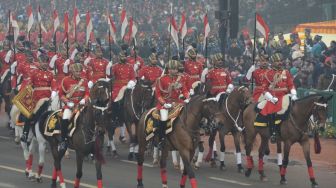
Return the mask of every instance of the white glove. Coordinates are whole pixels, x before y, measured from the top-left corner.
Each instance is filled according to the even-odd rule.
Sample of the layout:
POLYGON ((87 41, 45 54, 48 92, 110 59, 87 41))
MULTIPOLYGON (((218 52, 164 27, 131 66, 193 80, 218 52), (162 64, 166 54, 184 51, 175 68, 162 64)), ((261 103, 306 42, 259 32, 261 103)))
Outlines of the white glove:
POLYGON ((172 104, 166 103, 163 105, 165 106, 163 107, 168 109, 172 107, 172 104))
POLYGON ((57 96, 57 92, 56 91, 52 91, 51 93, 51 97, 50 98, 52 99, 56 97, 57 96))
POLYGON ((111 68, 113 64, 111 60, 106 67, 106 75, 108 75, 108 77, 111 73, 111 68))
POLYGON ((92 58, 91 57, 87 57, 84 61, 84 65, 87 66, 89 62, 90 62, 92 58))
POLYGON ((11 74, 15 74, 16 70, 15 72, 18 62, 16 61, 13 63, 12 64, 10 67, 10 70, 11 74))
POLYGON ((271 94, 268 92, 267 91, 264 95, 266 100, 269 101, 271 101, 273 98, 272 94, 271 94))
POLYGON ((276 104, 278 102, 278 98, 277 97, 273 97, 270 101, 271 102, 274 104, 276 104))
POLYGON ((88 83, 88 87, 90 90, 93 86, 93 83, 94 82, 90 81, 88 83))
POLYGON ((194 89, 190 89, 189 93, 190 95, 194 95, 195 94, 194 89))
POLYGON ((142 75, 141 80, 145 80, 145 77, 143 76, 142 75))
POLYGON ((82 100, 78 103, 81 105, 84 105, 86 103, 85 99, 80 99, 82 100))
POLYGON ((248 71, 246 75, 246 78, 249 80, 251 80, 252 74, 255 70, 255 65, 252 65, 248 71))
POLYGON ((202 71, 201 78, 201 82, 204 83, 205 83, 206 79, 206 75, 208 74, 209 70, 210 69, 206 68, 202 71))
POLYGON ((137 71, 139 69, 139 65, 141 64, 136 63, 134 66, 134 71, 137 71))
POLYGON ((136 84, 135 81, 131 80, 130 80, 127 85, 128 90, 129 89, 133 89, 134 88, 136 84))
POLYGON ((49 63, 49 67, 53 69, 55 65, 55 63, 58 57, 56 56, 58 55, 54 55, 51 59, 49 63))
POLYGON ((71 108, 75 107, 74 106, 74 103, 72 102, 67 102, 67 106, 71 108))
POLYGON ((64 73, 68 73, 69 71, 70 59, 67 59, 64 64, 63 67, 63 71, 64 73))
POLYGON ((227 88, 226 93, 230 94, 233 90, 234 88, 235 87, 231 84, 229 84, 227 88))
POLYGON ((291 89, 290 93, 291 91, 291 99, 294 101, 298 99, 297 94, 297 93, 296 89, 291 89))
POLYGON ((189 103, 190 101, 190 99, 186 99, 185 98, 184 103, 189 103))
POLYGON ((10 59, 12 55, 12 51, 10 49, 6 54, 4 60, 7 64, 8 63, 10 62, 10 59))

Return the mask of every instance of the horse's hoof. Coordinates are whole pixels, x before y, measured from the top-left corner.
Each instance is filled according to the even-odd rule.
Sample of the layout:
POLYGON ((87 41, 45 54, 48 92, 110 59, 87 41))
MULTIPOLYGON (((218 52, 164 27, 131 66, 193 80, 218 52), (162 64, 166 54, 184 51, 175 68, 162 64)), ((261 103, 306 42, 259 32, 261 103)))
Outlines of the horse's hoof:
POLYGON ((319 188, 318 184, 316 183, 312 183, 311 187, 314 188, 319 188))
POLYGON ((144 188, 144 186, 142 185, 137 185, 137 188, 144 188))
POLYGON ((211 160, 210 164, 211 168, 216 168, 217 166, 215 160, 211 160))
POLYGON ((37 183, 42 183, 43 182, 41 177, 37 177, 36 180, 37 183))
POLYGON ((116 159, 119 158, 119 155, 116 150, 112 152, 112 158, 116 159))
POLYGON ((174 169, 179 170, 180 169, 180 165, 178 163, 174 163, 174 165, 173 163, 174 169))
POLYGON ((247 171, 245 171, 245 175, 246 177, 250 177, 252 169, 247 169, 247 171))
POLYGON ((28 178, 29 174, 28 170, 27 172, 26 170, 25 173, 26 178, 28 178))
POLYGON ((152 163, 153 166, 157 167, 158 165, 158 160, 156 159, 154 159, 152 163))
POLYGON ((128 160, 131 161, 134 159, 134 153, 132 152, 131 151, 128 155, 128 160))
POLYGON ((162 188, 168 188, 168 185, 166 184, 162 184, 162 188))
POLYGON ((35 181, 35 175, 31 175, 27 178, 31 181, 35 181))
POLYGON ((225 169, 226 171, 226 165, 225 164, 221 164, 220 166, 220 170, 224 171, 225 169))
POLYGON ((281 185, 286 185, 287 184, 287 180, 285 179, 281 179, 280 182, 281 185))
POLYGON ((241 165, 240 163, 238 166, 238 173, 242 173, 240 174, 244 173, 244 169, 241 165))
POLYGON ((265 182, 269 181, 268 180, 268 178, 264 175, 260 175, 260 181, 265 182))
POLYGON ((57 187, 56 183, 52 183, 51 186, 51 188, 57 188, 57 187))
POLYGON ((199 170, 200 169, 200 165, 196 164, 195 163, 194 168, 195 170, 199 170))
POLYGON ((120 136, 119 139, 120 142, 122 143, 126 143, 126 138, 124 136, 120 136))
POLYGON ((62 188, 66 188, 66 184, 64 183, 60 183, 60 187, 62 188))

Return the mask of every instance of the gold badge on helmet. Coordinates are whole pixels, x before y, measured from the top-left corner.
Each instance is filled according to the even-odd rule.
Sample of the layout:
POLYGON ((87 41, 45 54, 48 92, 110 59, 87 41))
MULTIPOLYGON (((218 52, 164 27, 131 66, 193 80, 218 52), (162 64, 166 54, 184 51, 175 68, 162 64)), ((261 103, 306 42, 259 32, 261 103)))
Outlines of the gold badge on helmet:
POLYGON ((167 68, 169 69, 173 69, 177 70, 181 65, 181 63, 179 61, 175 60, 170 60, 168 63, 167 68))

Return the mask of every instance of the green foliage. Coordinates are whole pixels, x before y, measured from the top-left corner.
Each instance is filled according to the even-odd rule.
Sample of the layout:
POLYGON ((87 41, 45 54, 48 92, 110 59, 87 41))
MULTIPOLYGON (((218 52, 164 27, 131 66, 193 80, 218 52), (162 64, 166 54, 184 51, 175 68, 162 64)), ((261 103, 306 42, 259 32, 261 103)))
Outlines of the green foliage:
POLYGON ((322 136, 326 138, 336 138, 336 126, 334 126, 330 124, 328 124, 325 129, 323 133, 322 131, 322 136))

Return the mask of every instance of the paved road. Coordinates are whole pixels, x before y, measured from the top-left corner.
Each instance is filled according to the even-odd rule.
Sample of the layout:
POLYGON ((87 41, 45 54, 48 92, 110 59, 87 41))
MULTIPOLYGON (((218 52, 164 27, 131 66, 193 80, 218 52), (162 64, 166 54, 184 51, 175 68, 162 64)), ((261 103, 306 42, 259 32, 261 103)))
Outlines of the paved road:
MULTIPOLYGON (((306 168, 304 162, 296 161, 291 162, 292 166, 289 166, 287 175, 288 185, 284 186, 279 185, 278 167, 274 163, 266 162, 265 167, 268 178, 268 182, 260 182, 256 169, 250 178, 246 178, 241 174, 236 171, 234 155, 228 153, 226 159, 227 170, 221 171, 217 168, 210 168, 208 164, 203 164, 202 168, 195 173, 200 187, 216 188, 220 188, 224 187, 229 188, 256 187, 264 188, 273 187, 291 187, 299 188, 310 187, 306 168)), ((53 161, 49 152, 46 156, 46 161, 43 173, 43 183, 32 182, 25 178, 23 171, 25 164, 20 146, 14 144, 9 131, 5 126, 6 117, 0 114, 0 188, 41 188, 49 187, 53 161)), ((129 163, 126 159, 128 149, 126 144, 117 144, 121 158, 117 159, 107 158, 107 162, 103 167, 103 179, 104 187, 109 188, 129 188, 136 187, 136 167, 135 163, 129 163)), ((336 174, 320 166, 315 168, 316 177, 321 187, 326 188, 334 187, 336 183, 336 174)), ((156 188, 161 187, 159 169, 150 165, 144 167, 144 184, 146 188, 156 188)), ((63 160, 62 169, 68 187, 72 187, 72 181, 75 176, 75 156, 72 151, 70 154, 71 158, 63 160)), ((84 172, 81 187, 85 187, 90 188, 95 187, 95 169, 92 162, 86 161, 84 164, 84 172)), ((174 170, 169 161, 168 172, 168 186, 174 188, 180 187, 178 185, 180 175, 178 171, 174 170)), ((35 155, 34 164, 37 163, 37 155, 35 155)), ((149 157, 145 162, 150 163, 151 159, 149 157)), ((36 165, 34 165, 34 170, 36 170, 36 165)), ((186 187, 191 187, 188 183, 186 187)))

